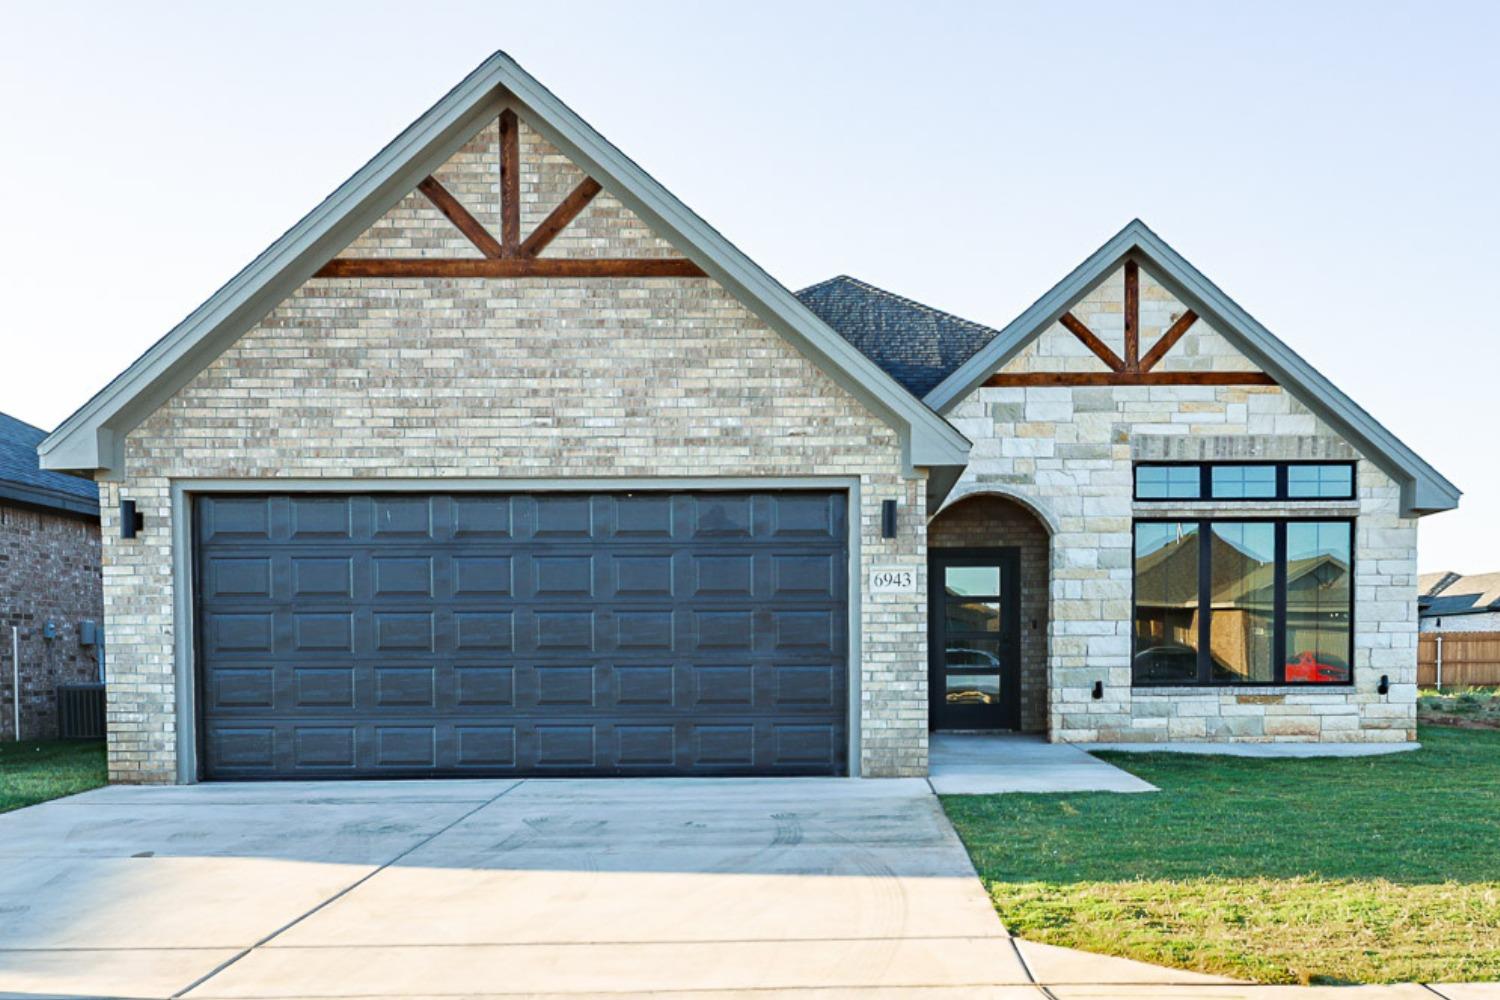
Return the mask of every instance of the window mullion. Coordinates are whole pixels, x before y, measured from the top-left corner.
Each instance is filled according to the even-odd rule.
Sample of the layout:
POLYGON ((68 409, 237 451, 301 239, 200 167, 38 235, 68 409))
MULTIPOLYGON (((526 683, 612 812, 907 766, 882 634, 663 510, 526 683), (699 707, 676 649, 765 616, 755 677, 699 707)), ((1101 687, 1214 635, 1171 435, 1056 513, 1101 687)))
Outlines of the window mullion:
POLYGON ((1285 684, 1287 632, 1286 626, 1287 608, 1287 522, 1283 520, 1276 523, 1275 534, 1275 560, 1273 578, 1273 676, 1277 684, 1285 684))
POLYGON ((1211 521, 1201 520, 1198 525, 1200 547, 1198 555, 1198 599, 1199 611, 1198 634, 1198 685, 1207 685, 1211 683, 1211 633, 1210 610, 1212 553, 1211 544, 1211 521))

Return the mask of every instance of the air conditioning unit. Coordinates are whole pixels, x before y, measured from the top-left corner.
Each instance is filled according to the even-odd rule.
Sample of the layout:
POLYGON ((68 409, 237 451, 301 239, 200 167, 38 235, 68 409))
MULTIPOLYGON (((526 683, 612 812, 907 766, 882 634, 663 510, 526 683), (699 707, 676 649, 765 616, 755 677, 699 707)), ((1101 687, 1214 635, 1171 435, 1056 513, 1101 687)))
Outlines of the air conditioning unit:
POLYGON ((105 685, 101 683, 82 683, 57 686, 56 693, 59 715, 59 734, 62 739, 103 739, 106 734, 105 685))

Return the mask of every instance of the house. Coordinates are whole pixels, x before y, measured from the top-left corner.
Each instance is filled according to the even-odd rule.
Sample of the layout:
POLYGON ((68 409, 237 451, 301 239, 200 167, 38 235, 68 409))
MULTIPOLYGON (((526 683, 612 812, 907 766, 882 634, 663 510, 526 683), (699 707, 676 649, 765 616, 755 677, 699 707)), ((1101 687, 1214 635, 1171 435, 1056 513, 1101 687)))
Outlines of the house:
POLYGON ((0 693, 0 739, 50 740, 59 736, 58 686, 99 681, 103 665, 102 633, 103 611, 98 493, 96 485, 87 479, 39 468, 37 448, 47 432, 0 412, 0 693))
POLYGON ((92 474, 101 486, 111 635, 110 762, 115 781, 454 775, 924 775, 930 729, 1020 729, 1061 741, 1253 740, 1402 742, 1414 739, 1417 520, 1456 505, 1460 492, 1138 221, 1129 224, 1004 329, 985 328, 845 277, 793 296, 505 55, 495 54, 41 444, 43 467, 92 474))
POLYGON ((1422 574, 1419 580, 1419 623, 1421 632, 1500 632, 1500 573, 1462 575, 1450 572, 1422 574))

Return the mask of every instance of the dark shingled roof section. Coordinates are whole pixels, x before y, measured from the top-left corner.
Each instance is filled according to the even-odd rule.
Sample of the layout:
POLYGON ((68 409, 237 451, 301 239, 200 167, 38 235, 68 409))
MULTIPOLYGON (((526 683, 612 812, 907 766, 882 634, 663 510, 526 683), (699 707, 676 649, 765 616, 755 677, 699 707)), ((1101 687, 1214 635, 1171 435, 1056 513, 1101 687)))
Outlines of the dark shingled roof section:
POLYGON ((98 493, 96 484, 92 481, 63 473, 40 470, 36 448, 48 432, 0 412, 0 498, 74 513, 98 515, 98 493))
POLYGON ((1500 611, 1500 571, 1483 574, 1447 574, 1441 585, 1423 594, 1419 599, 1419 615, 1425 618, 1500 611))
POLYGON ((798 291, 795 296, 814 313, 919 399, 925 395, 999 333, 994 329, 943 312, 848 276, 839 276, 798 291))

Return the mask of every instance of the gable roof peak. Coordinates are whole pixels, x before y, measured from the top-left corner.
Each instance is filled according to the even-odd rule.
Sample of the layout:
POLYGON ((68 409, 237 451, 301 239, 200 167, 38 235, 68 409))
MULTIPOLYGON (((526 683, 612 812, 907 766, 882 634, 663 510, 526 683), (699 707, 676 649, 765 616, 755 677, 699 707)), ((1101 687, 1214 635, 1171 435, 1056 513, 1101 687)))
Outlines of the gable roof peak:
POLYGON ((503 51, 496 51, 292 228, 63 423, 39 447, 44 468, 63 470, 120 470, 124 436, 400 200, 504 109, 512 108, 542 136, 692 262, 901 436, 908 467, 958 469, 967 461, 969 441, 831 329, 781 285, 577 115, 503 51))
POLYGON ((1317 416, 1329 424, 1401 484, 1403 513, 1421 514, 1456 508, 1461 491, 1433 468, 1207 278, 1137 217, 1133 219, 1007 326, 993 340, 927 394, 924 400, 940 413, 946 413, 1054 323, 1077 302, 1100 285, 1128 257, 1138 258, 1157 281, 1317 416))

